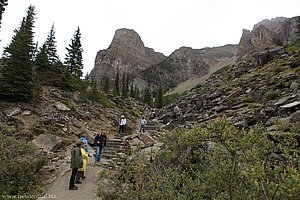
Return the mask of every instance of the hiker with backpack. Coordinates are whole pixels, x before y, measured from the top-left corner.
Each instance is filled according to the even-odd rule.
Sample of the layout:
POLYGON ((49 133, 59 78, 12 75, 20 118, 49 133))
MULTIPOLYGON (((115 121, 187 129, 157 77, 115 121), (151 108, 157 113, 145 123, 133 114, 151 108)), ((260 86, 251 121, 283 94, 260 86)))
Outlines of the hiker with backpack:
POLYGON ((107 139, 106 135, 105 135, 102 133, 99 134, 99 132, 95 137, 94 142, 96 146, 96 150, 95 163, 100 162, 101 158, 102 150, 105 145, 106 147, 106 139, 107 139))
POLYGON ((84 180, 86 177, 83 175, 87 172, 86 171, 88 160, 88 154, 86 152, 85 148, 86 144, 83 142, 80 148, 81 153, 82 157, 83 165, 82 167, 78 169, 78 171, 76 175, 76 179, 75 183, 77 184, 81 184, 81 183, 80 179, 84 180))
POLYGON ((69 190, 77 190, 78 188, 75 184, 75 178, 79 168, 83 167, 83 161, 81 152, 80 148, 83 143, 81 140, 78 140, 73 146, 71 153, 71 161, 70 166, 72 170, 69 185, 69 190))

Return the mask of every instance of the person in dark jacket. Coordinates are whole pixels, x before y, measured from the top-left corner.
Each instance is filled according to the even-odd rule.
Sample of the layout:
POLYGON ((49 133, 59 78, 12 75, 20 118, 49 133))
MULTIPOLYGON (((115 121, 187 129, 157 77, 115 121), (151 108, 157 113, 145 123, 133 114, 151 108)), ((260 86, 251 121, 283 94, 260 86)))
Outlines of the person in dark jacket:
POLYGON ((106 146, 106 139, 107 139, 106 135, 105 135, 102 133, 99 134, 99 132, 95 137, 94 141, 96 146, 96 150, 95 163, 100 162, 101 158, 101 155, 103 147, 106 146))
POLYGON ((69 190, 77 190, 78 188, 79 187, 75 186, 75 178, 78 171, 78 169, 83 167, 83 161, 81 152, 80 148, 83 143, 80 139, 79 142, 78 140, 74 146, 73 144, 73 148, 71 152, 71 159, 70 168, 72 169, 71 178, 70 176, 69 190))

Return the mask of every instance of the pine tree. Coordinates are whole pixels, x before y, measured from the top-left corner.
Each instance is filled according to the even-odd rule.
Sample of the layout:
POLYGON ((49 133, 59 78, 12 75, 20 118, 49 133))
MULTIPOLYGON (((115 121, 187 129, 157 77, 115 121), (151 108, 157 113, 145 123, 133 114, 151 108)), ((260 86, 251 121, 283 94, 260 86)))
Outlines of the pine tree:
POLYGON ((105 94, 109 94, 110 88, 109 83, 109 79, 106 75, 106 77, 104 77, 103 84, 103 90, 105 94))
POLYGON ((35 46, 33 40, 33 34, 35 10, 35 6, 30 6, 27 10, 27 16, 23 18, 20 28, 17 30, 15 30, 15 36, 13 36, 11 43, 4 49, 3 58, 3 65, 1 69, 0 92, 0 97, 11 100, 15 100, 28 101, 33 98, 33 62, 32 62, 35 46))
POLYGON ((155 106, 158 108, 162 108, 163 106, 163 90, 161 84, 158 89, 155 101, 155 106))
POLYGON ((124 72, 122 75, 122 96, 126 98, 127 94, 126 87, 126 75, 124 72))
POLYGON ((131 79, 130 92, 130 97, 134 98, 134 88, 133 79, 131 79))
POLYGON ((0 0, 0 25, 1 27, 2 15, 3 14, 5 10, 5 6, 7 6, 8 5, 7 0, 0 0))
POLYGON ((60 62, 59 60, 59 56, 57 54, 57 50, 55 38, 55 32, 54 23, 51 27, 50 32, 49 31, 48 36, 45 43, 47 51, 48 63, 51 65, 49 66, 54 66, 58 64, 60 62))
POLYGON ((69 72, 72 77, 77 77, 75 78, 80 79, 83 73, 82 71, 83 67, 82 53, 83 51, 80 39, 81 39, 81 35, 79 26, 74 35, 74 37, 71 41, 71 43, 69 46, 69 48, 67 47, 68 54, 66 54, 65 63, 67 66, 69 70, 69 72))
POLYGON ((115 84, 114 93, 117 95, 121 94, 119 92, 119 74, 118 70, 115 78, 115 84))
POLYGON ((129 89, 130 75, 127 71, 126 78, 126 84, 125 88, 126 92, 126 97, 125 95, 126 99, 129 95, 129 91, 130 93, 129 89))
POLYGON ((47 50, 46 44, 43 45, 43 46, 39 48, 39 50, 36 55, 35 63, 35 67, 36 66, 38 70, 43 71, 46 69, 48 69, 49 65, 48 61, 47 50))
POLYGON ((151 91, 149 86, 147 86, 144 91, 143 100, 143 102, 149 105, 153 104, 152 103, 151 91))

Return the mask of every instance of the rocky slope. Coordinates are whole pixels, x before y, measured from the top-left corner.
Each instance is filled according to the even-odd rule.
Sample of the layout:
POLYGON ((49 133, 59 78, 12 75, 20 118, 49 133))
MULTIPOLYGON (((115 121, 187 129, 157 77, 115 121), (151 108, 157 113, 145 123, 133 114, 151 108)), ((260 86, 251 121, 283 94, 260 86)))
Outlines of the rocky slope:
POLYGON ((300 122, 300 100, 299 96, 300 70, 300 63, 299 44, 296 52, 281 48, 258 53, 252 57, 248 57, 247 61, 240 62, 222 69, 213 74, 206 82, 194 88, 186 95, 176 102, 160 111, 158 115, 158 119, 167 129, 171 130, 178 127, 189 128, 200 124, 204 125, 214 119, 220 116, 225 116, 237 126, 243 128, 248 128, 255 125, 260 124, 264 126, 271 132, 281 128, 288 129, 300 122))
MULTIPOLYGON (((116 97, 111 97, 111 105, 108 107, 96 102, 85 102, 80 100, 79 93, 69 92, 64 91, 55 87, 43 86, 43 90, 40 102, 34 104, 17 102, 18 103, 0 101, 0 133, 8 137, 12 137, 33 144, 38 148, 36 154, 46 155, 47 160, 46 165, 40 170, 41 179, 45 182, 54 180, 60 173, 69 168, 70 156, 70 150, 71 146, 79 137, 79 133, 86 129, 88 130, 88 139, 90 144, 93 145, 93 138, 96 133, 101 132, 105 134, 110 138, 114 137, 117 131, 117 126, 118 118, 123 114, 128 118, 127 131, 131 132, 136 129, 136 123, 144 107, 131 100, 123 100, 116 97)), ((94 152, 90 151, 91 157, 94 152)))

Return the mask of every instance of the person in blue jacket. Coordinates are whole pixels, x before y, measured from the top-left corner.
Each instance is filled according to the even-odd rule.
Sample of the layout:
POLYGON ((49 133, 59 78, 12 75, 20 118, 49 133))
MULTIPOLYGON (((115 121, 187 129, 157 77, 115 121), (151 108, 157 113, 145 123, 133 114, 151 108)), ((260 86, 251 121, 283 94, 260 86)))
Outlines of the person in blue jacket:
POLYGON ((80 137, 81 135, 80 140, 86 144, 85 149, 87 154, 88 152, 88 145, 87 134, 87 130, 84 130, 84 131, 80 133, 80 137))

